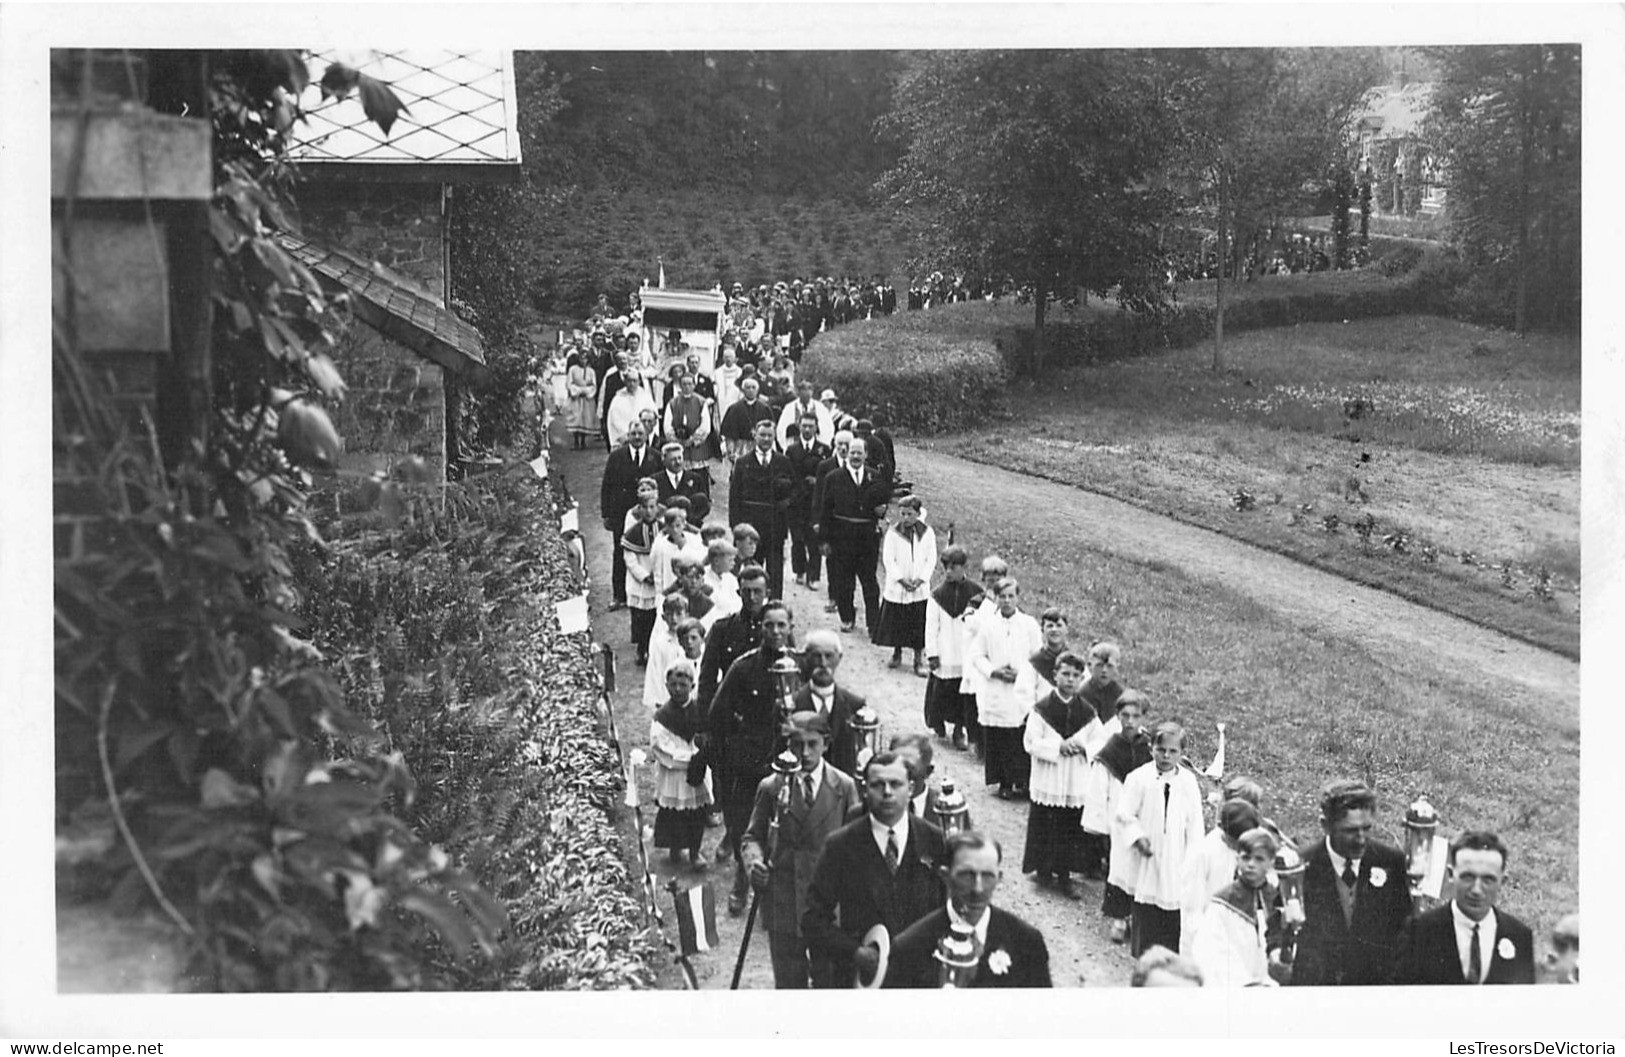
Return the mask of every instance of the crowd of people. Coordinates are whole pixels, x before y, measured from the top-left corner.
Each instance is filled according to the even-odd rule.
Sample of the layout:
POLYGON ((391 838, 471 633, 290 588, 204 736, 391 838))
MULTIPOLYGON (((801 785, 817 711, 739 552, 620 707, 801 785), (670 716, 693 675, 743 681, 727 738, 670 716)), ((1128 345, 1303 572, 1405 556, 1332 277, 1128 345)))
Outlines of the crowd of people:
MULTIPOLYGON (((932 782, 937 749, 965 754, 1000 799, 1027 802, 1026 837, 1009 862, 1062 899, 1084 899, 1086 881, 1101 883, 1100 910, 1108 935, 1140 959, 1134 980, 1147 986, 1195 981, 1211 986, 1534 983, 1535 952, 1529 928, 1496 906, 1510 851, 1495 833, 1466 831, 1449 844, 1450 899, 1418 914, 1405 854, 1372 838, 1378 797, 1360 781, 1329 782, 1320 800, 1321 837, 1299 848, 1264 814, 1261 784, 1233 776, 1208 798, 1187 758, 1185 728, 1123 682, 1123 650, 1107 640, 1076 648, 1066 612, 1027 613, 1010 565, 990 553, 973 565, 965 547, 937 538, 921 499, 900 482, 889 438, 780 366, 763 374, 738 367, 742 349, 760 365, 762 350, 734 332, 715 371, 674 369, 663 408, 645 392, 634 350, 619 348, 592 405, 612 448, 603 473, 599 510, 613 547, 612 610, 625 610, 652 720, 649 745, 659 772, 653 845, 696 872, 713 867, 700 850, 708 828, 724 827, 715 862, 732 867, 729 913, 742 915, 755 889, 778 987, 939 986, 950 970, 959 986, 1049 986, 1051 976, 1042 932, 992 904, 1006 870, 1006 848, 973 826, 960 797, 932 782), (858 634, 865 636, 922 679, 920 729, 865 745, 866 699, 838 676, 843 655, 858 634), (799 586, 827 584, 826 625, 806 632, 801 645, 784 589, 786 563, 799 586), (1277 877, 1294 852, 1303 858, 1301 898, 1283 899, 1277 877), (729 480, 726 511, 712 505, 713 466, 729 480), (960 968, 948 966, 956 943, 973 956, 960 968)), ((1577 918, 1553 937, 1565 977, 1577 977, 1577 918)))

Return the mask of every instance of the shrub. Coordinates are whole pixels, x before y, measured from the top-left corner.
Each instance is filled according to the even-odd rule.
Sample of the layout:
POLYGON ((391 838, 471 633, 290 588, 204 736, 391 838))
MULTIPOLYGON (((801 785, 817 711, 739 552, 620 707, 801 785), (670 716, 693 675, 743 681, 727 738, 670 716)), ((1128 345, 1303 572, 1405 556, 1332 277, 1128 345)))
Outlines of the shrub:
POLYGON ((564 636, 546 615, 552 604, 581 590, 552 516, 553 491, 521 465, 513 472, 448 486, 446 502, 408 503, 409 516, 394 526, 353 532, 322 557, 309 550, 300 556, 315 641, 328 653, 348 697, 378 728, 418 781, 414 822, 507 906, 510 938, 494 960, 462 970, 456 985, 467 989, 649 987, 652 949, 615 825, 616 795, 623 783, 619 760, 600 728, 596 707, 601 683, 592 646, 583 636, 564 636))
MULTIPOLYGON (((833 387, 841 396, 843 405, 854 414, 924 434, 960 429, 980 421, 999 404, 1011 373, 999 343, 1000 328, 986 322, 967 321, 967 313, 949 306, 927 312, 904 312, 882 319, 841 327, 820 336, 809 348, 800 372, 818 387, 833 387)), ((965 309, 983 307, 967 303, 965 309)))

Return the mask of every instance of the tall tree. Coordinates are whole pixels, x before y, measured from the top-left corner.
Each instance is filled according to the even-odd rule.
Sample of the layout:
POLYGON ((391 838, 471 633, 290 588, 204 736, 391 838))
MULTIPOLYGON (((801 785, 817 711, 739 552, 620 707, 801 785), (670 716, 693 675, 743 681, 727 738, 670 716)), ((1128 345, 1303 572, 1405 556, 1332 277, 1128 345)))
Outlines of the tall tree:
POLYGON ((899 142, 903 155, 878 183, 895 204, 917 218, 927 258, 939 264, 1030 283, 1034 292, 1035 370, 1042 366, 1048 295, 1083 289, 1135 308, 1160 304, 1167 284, 1155 227, 1167 214, 1171 199, 1158 179, 1178 131, 1161 62, 1145 52, 1096 51, 954 51, 913 55, 894 90, 892 111, 880 123, 881 132, 899 142))
POLYGON ((1212 218, 1219 238, 1213 368, 1222 370, 1225 279, 1236 271, 1237 248, 1250 246, 1260 233, 1274 227, 1304 199, 1306 188, 1322 185, 1347 165, 1350 121, 1369 88, 1383 77, 1380 56, 1373 49, 1213 49, 1175 54, 1174 61, 1185 74, 1178 82, 1186 132, 1184 163, 1198 191, 1201 212, 1212 218))
POLYGON ((1581 77, 1580 47, 1572 43, 1427 49, 1439 69, 1424 135, 1445 162, 1451 228, 1468 261, 1483 269, 1493 283, 1512 286, 1515 328, 1521 333, 1531 324, 1577 323, 1579 310, 1580 248, 1581 77))

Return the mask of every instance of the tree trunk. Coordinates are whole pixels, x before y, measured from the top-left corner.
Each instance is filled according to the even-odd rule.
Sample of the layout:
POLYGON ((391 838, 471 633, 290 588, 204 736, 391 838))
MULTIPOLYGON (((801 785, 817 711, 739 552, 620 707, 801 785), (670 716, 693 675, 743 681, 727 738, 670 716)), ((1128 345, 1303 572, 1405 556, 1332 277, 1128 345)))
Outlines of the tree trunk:
POLYGON ((1526 333, 1527 321, 1530 256, 1529 252, 1531 159, 1532 118, 1530 102, 1532 87, 1533 64, 1530 60, 1534 46, 1523 48, 1523 60, 1519 86, 1519 124, 1520 146, 1517 212, 1515 330, 1520 336, 1526 333))
POLYGON ((1046 349, 1045 319, 1046 315, 1048 291, 1044 283, 1040 281, 1035 283, 1034 304, 1034 317, 1032 373, 1035 378, 1041 373, 1046 349))
POLYGON ((1223 331, 1225 284, 1225 271, 1227 262, 1226 241, 1227 226, 1225 182, 1221 175, 1219 186, 1219 206, 1217 222, 1217 241, 1216 308, 1214 324, 1214 337, 1212 361, 1212 371, 1218 372, 1223 370, 1223 331))

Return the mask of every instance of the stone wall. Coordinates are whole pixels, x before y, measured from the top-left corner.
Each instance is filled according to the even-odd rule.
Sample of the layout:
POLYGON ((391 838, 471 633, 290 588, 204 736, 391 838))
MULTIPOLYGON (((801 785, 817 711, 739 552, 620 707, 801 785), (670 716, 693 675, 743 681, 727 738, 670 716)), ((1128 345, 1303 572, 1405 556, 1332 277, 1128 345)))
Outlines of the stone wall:
MULTIPOLYGON (((338 341, 333 356, 348 386, 344 402, 333 409, 334 424, 345 441, 339 467, 350 472, 391 474, 397 464, 412 456, 420 456, 429 467, 431 480, 444 480, 446 461, 446 395, 442 368, 358 321, 338 341)), ((358 478, 346 473, 338 490, 341 496, 354 492, 358 478)), ((354 505, 340 499, 341 508, 350 513, 354 505)))
POLYGON ((441 186, 437 183, 392 183, 344 184, 312 179, 297 190, 299 220, 305 236, 374 260, 419 285, 433 297, 443 301, 447 291, 445 269, 445 233, 440 204, 441 186))

